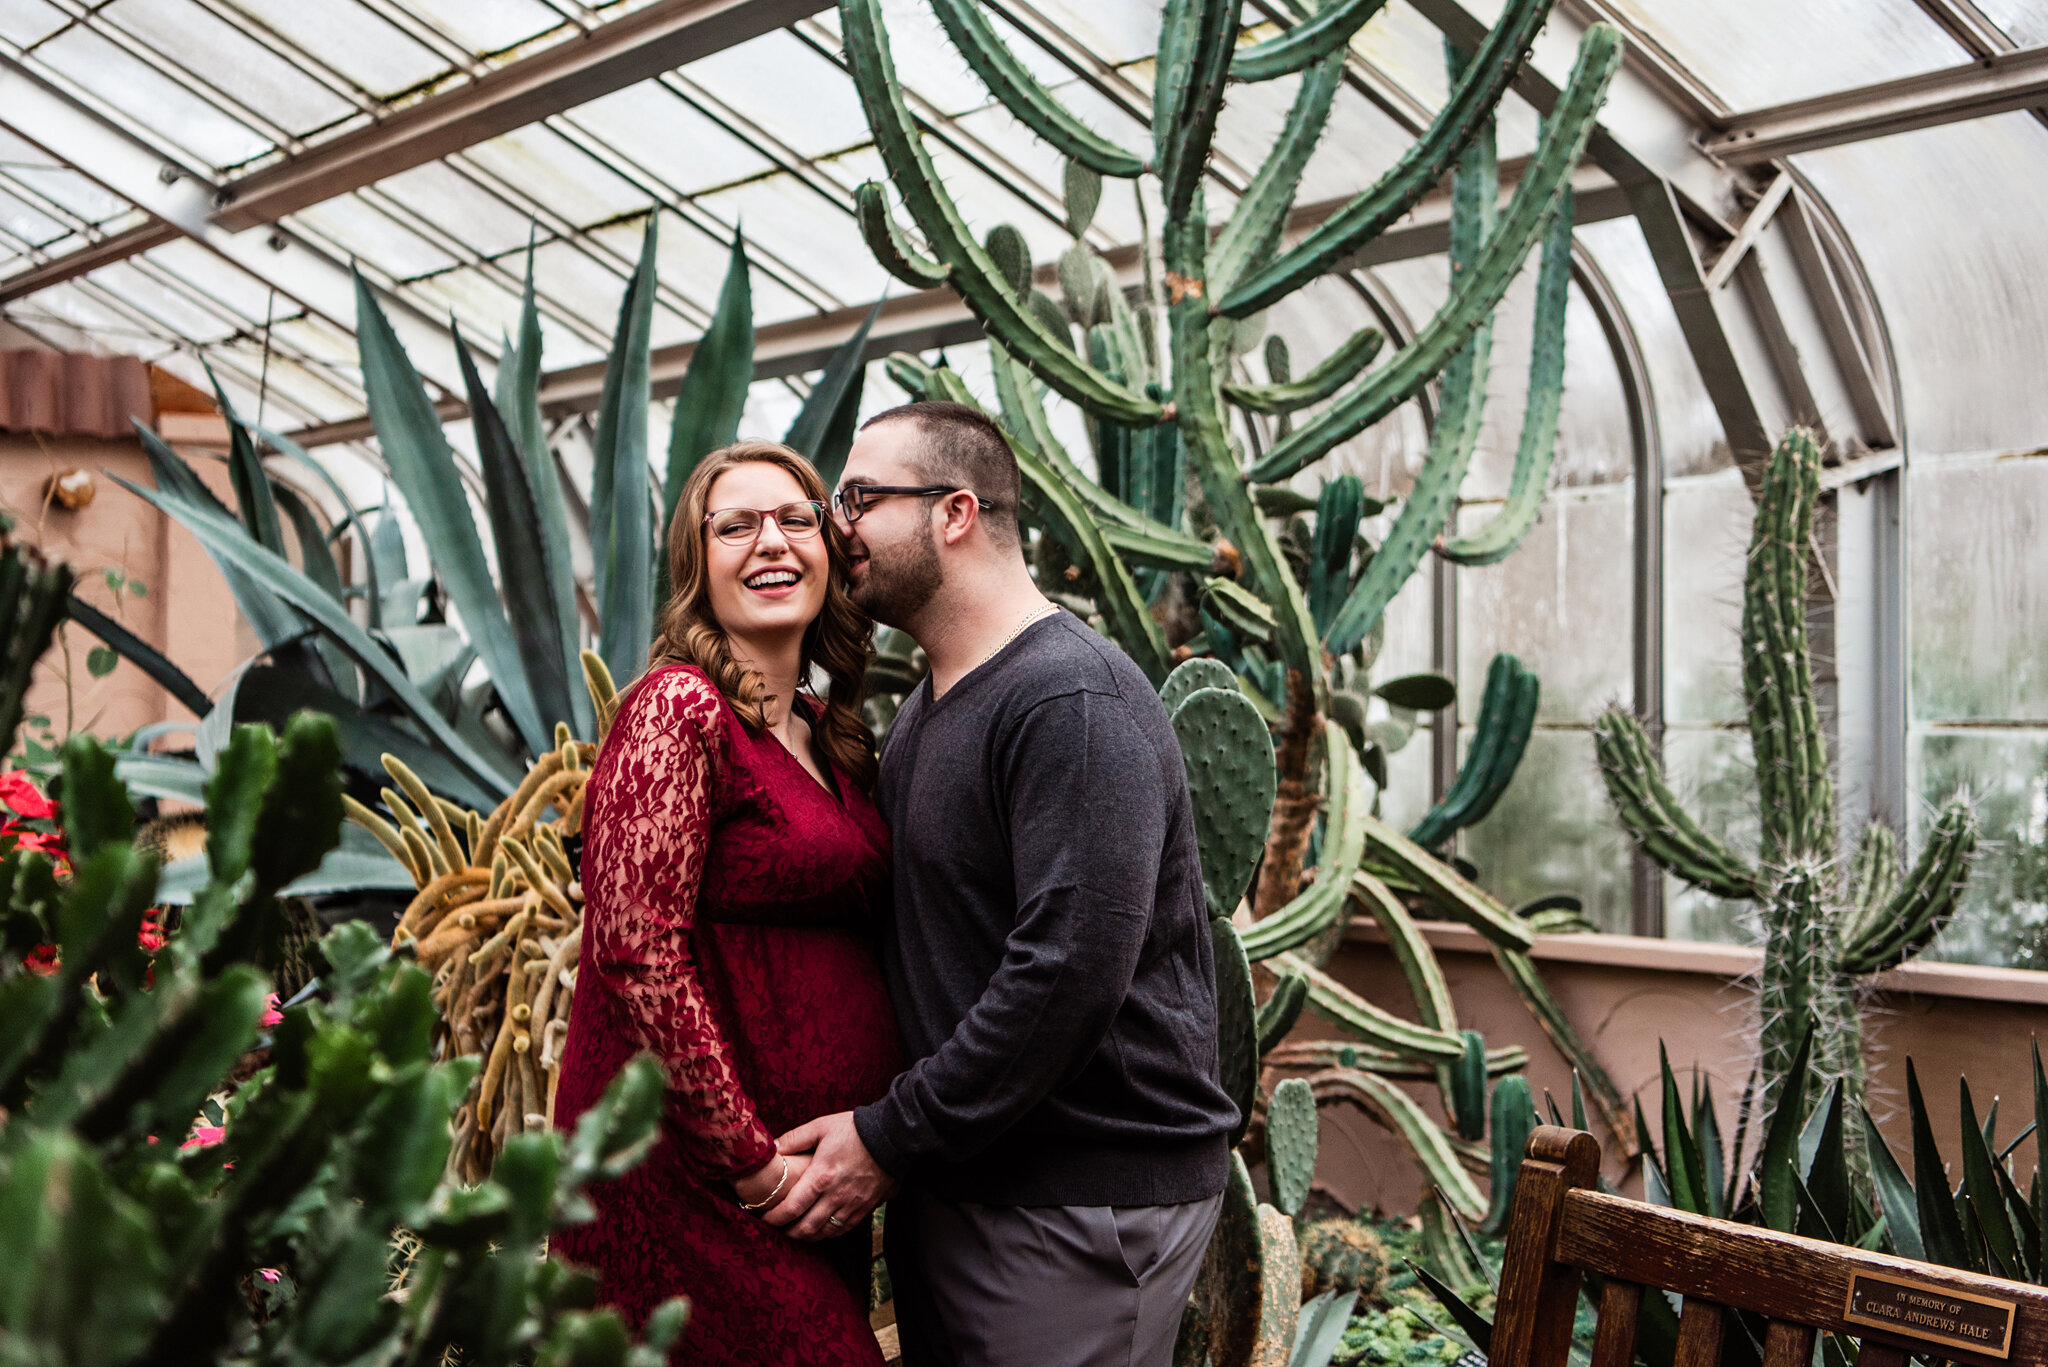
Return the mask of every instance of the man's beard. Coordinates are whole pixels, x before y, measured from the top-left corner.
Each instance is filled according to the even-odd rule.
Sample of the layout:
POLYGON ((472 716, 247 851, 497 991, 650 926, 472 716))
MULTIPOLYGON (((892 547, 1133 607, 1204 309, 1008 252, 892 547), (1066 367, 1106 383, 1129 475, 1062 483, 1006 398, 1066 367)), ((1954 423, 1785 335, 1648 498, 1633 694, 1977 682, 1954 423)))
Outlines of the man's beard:
POLYGON ((878 622, 902 629, 935 596, 944 578, 933 532, 927 524, 921 534, 890 553, 886 559, 870 555, 863 578, 848 587, 854 604, 878 622))

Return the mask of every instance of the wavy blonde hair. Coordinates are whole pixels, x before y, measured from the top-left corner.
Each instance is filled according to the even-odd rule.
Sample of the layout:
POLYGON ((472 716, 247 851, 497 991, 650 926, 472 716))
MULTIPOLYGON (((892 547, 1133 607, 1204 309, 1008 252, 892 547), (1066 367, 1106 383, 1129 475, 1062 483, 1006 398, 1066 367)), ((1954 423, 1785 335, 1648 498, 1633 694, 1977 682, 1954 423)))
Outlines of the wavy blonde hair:
MULTIPOLYGON (((661 609, 648 668, 672 662, 700 667, 749 729, 759 733, 767 728, 767 705, 774 700, 761 673, 743 666, 732 653, 728 636, 710 609, 706 516, 711 487, 724 472, 749 463, 773 464, 789 473, 804 491, 804 497, 829 506, 830 494, 814 466, 795 450, 774 442, 742 441, 710 453, 697 466, 681 491, 668 537, 667 556, 671 594, 661 609)), ((799 679, 808 679, 815 664, 831 681, 816 733, 821 750, 864 790, 872 787, 877 768, 873 739, 861 716, 873 624, 853 603, 847 592, 848 550, 834 519, 827 515, 821 533, 827 545, 829 572, 824 604, 803 637, 799 679)))

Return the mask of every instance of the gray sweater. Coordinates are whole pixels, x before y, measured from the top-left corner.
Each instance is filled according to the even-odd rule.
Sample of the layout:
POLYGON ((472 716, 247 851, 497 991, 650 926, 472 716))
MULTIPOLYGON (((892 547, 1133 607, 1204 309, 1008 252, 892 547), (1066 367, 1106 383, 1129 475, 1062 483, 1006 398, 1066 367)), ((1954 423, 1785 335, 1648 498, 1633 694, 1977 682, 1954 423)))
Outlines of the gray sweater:
POLYGON ((928 681, 906 700, 883 749, 878 799, 894 838, 894 911, 882 921, 881 957, 911 1064, 881 1100, 854 1113, 859 1134, 877 1163, 946 1199, 1003 1205, 1160 1205, 1204 1199, 1223 1189, 1235 1108, 1219 1085, 1214 974, 1184 762, 1156 691, 1123 652, 1063 611, 1032 626, 934 703, 928 681))

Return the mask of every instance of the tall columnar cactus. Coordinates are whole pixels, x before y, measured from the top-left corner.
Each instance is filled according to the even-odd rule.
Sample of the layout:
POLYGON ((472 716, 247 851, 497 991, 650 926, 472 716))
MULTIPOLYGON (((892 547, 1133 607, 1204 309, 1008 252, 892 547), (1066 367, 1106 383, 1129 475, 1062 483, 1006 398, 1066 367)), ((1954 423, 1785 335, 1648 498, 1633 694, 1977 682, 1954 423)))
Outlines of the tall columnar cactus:
POLYGON ((1916 863, 1901 882, 1894 832, 1872 822, 1846 867, 1837 848, 1834 791, 1815 692, 1806 627, 1810 542, 1822 460, 1812 433, 1795 427, 1774 448, 1758 499, 1745 581, 1741 634, 1744 684, 1762 827, 1760 855, 1754 866, 1704 830, 1678 805, 1638 721, 1618 706, 1594 723, 1599 763, 1621 822, 1645 854, 1675 875, 1720 897, 1756 901, 1762 921, 1764 963, 1760 981, 1764 1106, 1771 1108, 1787 1082, 1807 1021, 1815 1023, 1812 1065, 1821 1075, 1842 1078, 1850 1102, 1861 1101, 1864 1065, 1858 1004, 1859 980, 1905 961, 1926 946, 1957 906, 1977 839, 1976 821, 1966 801, 1955 799, 1940 814, 1916 863))

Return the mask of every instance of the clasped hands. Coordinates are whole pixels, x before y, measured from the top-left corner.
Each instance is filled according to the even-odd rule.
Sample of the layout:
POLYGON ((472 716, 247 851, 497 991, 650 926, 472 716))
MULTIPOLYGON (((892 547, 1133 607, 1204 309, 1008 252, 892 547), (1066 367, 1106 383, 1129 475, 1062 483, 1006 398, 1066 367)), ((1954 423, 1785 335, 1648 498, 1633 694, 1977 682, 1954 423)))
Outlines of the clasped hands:
POLYGON ((798 1127, 777 1139, 777 1157, 733 1184, 743 1202, 754 1204, 767 1199, 780 1183, 781 1193, 759 1213, 762 1219, 798 1240, 812 1241, 835 1237, 851 1230, 892 1192, 896 1183, 872 1160, 856 1129, 851 1111, 824 1116, 798 1127))

